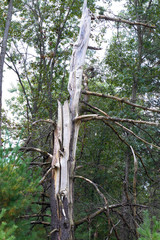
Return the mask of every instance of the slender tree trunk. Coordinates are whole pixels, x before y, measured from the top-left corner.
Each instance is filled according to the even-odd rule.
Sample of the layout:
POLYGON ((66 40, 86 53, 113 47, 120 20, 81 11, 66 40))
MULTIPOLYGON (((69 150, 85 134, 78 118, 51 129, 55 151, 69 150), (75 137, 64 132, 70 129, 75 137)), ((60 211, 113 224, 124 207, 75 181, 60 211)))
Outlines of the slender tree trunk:
POLYGON ((122 214, 125 221, 122 222, 121 235, 121 240, 124 240, 129 239, 127 240, 131 239, 128 237, 130 236, 128 226, 127 228, 126 221, 130 226, 130 218, 129 216, 130 208, 129 206, 125 206, 126 202, 127 204, 129 200, 129 195, 128 191, 129 181, 128 177, 129 175, 129 151, 127 151, 125 158, 125 175, 123 184, 122 201, 122 206, 124 203, 124 206, 122 208, 122 214))
MULTIPOLYGON (((142 60, 142 55, 143 41, 143 37, 142 26, 138 25, 137 28, 137 39, 138 51, 138 55, 137 62, 136 71, 133 75, 133 79, 132 92, 132 99, 131 99, 133 103, 136 103, 136 99, 138 87, 139 77, 140 72, 141 68, 142 60)), ((136 11, 136 20, 137 22, 141 22, 141 19, 139 13, 139 8, 141 7, 140 4, 139 0, 135 0, 134 2, 136 11)))
POLYGON ((12 15, 13 4, 13 0, 10 0, 9 3, 8 10, 7 19, 4 32, 2 43, 0 55, 0 147, 2 144, 1 138, 2 130, 2 86, 3 72, 5 56, 6 52, 7 44, 8 34, 11 21, 12 15))
POLYGON ((68 86, 68 90, 70 95, 70 102, 66 101, 63 105, 58 101, 58 115, 57 126, 55 130, 54 137, 54 149, 52 165, 53 170, 51 182, 52 186, 51 195, 51 227, 52 225, 51 234, 51 240, 74 240, 74 225, 73 218, 74 190, 73 183, 74 179, 75 163, 75 159, 76 149, 79 127, 79 122, 75 122, 74 120, 78 115, 79 98, 80 98, 82 78, 83 68, 84 62, 90 34, 90 27, 91 19, 87 5, 87 0, 84 0, 83 10, 80 28, 80 32, 77 41, 74 46, 72 56, 70 68, 70 74, 68 86))

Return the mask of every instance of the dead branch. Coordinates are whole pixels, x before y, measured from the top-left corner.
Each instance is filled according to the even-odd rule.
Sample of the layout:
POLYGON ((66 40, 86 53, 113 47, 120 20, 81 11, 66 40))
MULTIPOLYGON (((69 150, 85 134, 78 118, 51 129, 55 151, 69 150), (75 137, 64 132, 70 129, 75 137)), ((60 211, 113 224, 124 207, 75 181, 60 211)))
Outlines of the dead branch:
MULTIPOLYGON (((112 125, 105 121, 102 121, 106 124, 113 130, 120 140, 124 143, 130 148, 130 146, 119 134, 112 125)), ((106 116, 110 116, 102 110, 85 102, 83 100, 82 102, 91 108, 97 111, 98 111, 106 116)), ((151 181, 153 181, 149 175, 144 163, 143 162, 142 158, 141 157, 138 153, 135 153, 136 155, 140 160, 144 169, 146 174, 151 181)), ((140 138, 129 129, 120 124, 121 123, 115 122, 116 124, 117 125, 121 127, 124 127, 126 131, 127 131, 132 134, 140 140, 141 140, 143 139, 139 139, 140 138)), ((145 143, 151 145, 151 144, 145 141, 145 143)))
POLYGON ((58 232, 60 230, 56 229, 53 229, 48 235, 49 238, 54 232, 58 232))
POLYGON ((147 111, 157 112, 160 113, 160 110, 151 108, 147 108, 147 107, 132 103, 128 101, 124 98, 120 98, 115 96, 102 94, 103 93, 98 93, 84 90, 83 89, 82 94, 85 94, 95 96, 107 98, 115 100, 120 102, 123 103, 127 104, 134 107, 140 108, 147 111))
POLYGON ((36 152, 41 153, 42 156, 47 157, 48 157, 49 160, 52 160, 53 157, 52 154, 49 153, 40 149, 31 147, 21 147, 20 150, 22 151, 29 152, 27 151, 32 151, 36 152))
MULTIPOLYGON (((102 207, 104 208, 99 208, 98 210, 93 213, 88 215, 85 217, 81 219, 76 221, 74 224, 75 227, 77 227, 85 222, 87 222, 91 220, 92 219, 105 211, 106 211, 106 206, 102 207)), ((125 206, 135 206, 135 205, 135 204, 125 203, 127 204, 117 204, 109 205, 109 209, 113 209, 125 206)), ((137 204, 136 203, 136 206, 140 208, 146 208, 144 209, 148 208, 148 206, 137 204)))
POLYGON ((44 182, 46 178, 52 170, 54 167, 50 167, 52 168, 49 168, 41 180, 40 179, 39 185, 40 185, 44 182))
POLYGON ((31 215, 27 215, 19 216, 18 218, 22 219, 20 218, 27 218, 25 219, 36 217, 51 217, 51 215, 47 214, 33 214, 31 215))
POLYGON ((31 224, 42 224, 48 226, 52 225, 48 222, 40 221, 31 221, 31 224))
POLYGON ((160 150, 160 147, 152 143, 150 143, 140 137, 134 133, 134 132, 122 125, 117 122, 116 124, 125 130, 130 133, 138 139, 144 143, 151 146, 152 147, 154 147, 160 150))
POLYGON ((38 123, 43 122, 51 124, 54 126, 56 125, 54 121, 50 119, 45 119, 47 120, 43 119, 40 119, 32 123, 32 125, 36 125, 38 123))
MULTIPOLYGON (((137 135, 132 131, 121 124, 115 121, 115 124, 119 126, 125 130, 126 131, 130 133, 138 139, 146 144, 156 148, 160 150, 160 147, 152 143, 150 143, 143 139, 137 135)), ((108 120, 110 117, 110 116, 102 110, 87 103, 83 101, 82 101, 84 104, 92 108, 93 109, 94 109, 105 115, 107 118, 108 120)), ((104 119, 106 118, 102 119, 104 121, 107 119, 104 119)), ((87 116, 86 114, 85 116, 87 116)))
MULTIPOLYGON (((100 48, 92 46, 88 46, 87 49, 94 50, 102 50, 102 48, 100 48)), ((75 44, 72 43, 69 45, 73 46, 75 44)))
POLYGON ((160 123, 150 122, 141 120, 125 119, 118 118, 108 117, 110 116, 106 117, 96 114, 89 114, 87 115, 82 115, 75 118, 74 121, 82 121, 97 120, 103 120, 117 122, 126 122, 131 123, 144 124, 154 126, 159 126, 160 124, 160 123))
POLYGON ((50 206, 50 203, 44 202, 32 202, 32 204, 45 205, 50 206))
POLYGON ((82 179, 88 182, 93 185, 96 190, 100 196, 104 201, 106 208, 106 209, 110 207, 108 207, 108 202, 105 196, 104 195, 99 189, 97 185, 98 184, 96 184, 92 181, 89 179, 82 176, 75 175, 75 179, 76 178, 82 179))
POLYGON ((47 162, 43 163, 39 162, 32 162, 28 164, 31 166, 33 165, 34 166, 43 166, 51 164, 51 162, 47 162))
POLYGON ((117 204, 109 205, 109 209, 113 209, 125 206, 135 206, 140 208, 144 208, 147 209, 148 207, 149 206, 138 204, 124 203, 126 204, 117 204))
MULTIPOLYGON (((137 176, 138 166, 138 162, 136 158, 136 156, 134 150, 132 146, 130 146, 133 156, 134 160, 134 169, 133 184, 133 192, 134 200, 134 204, 136 204, 136 199, 137 195, 136 190, 137 176)), ((134 218, 136 215, 136 205, 135 207, 134 205, 133 210, 134 218)))
POLYGON ((100 214, 105 211, 105 207, 103 208, 101 208, 96 211, 93 213, 79 220, 74 223, 74 226, 77 227, 85 222, 87 222, 100 214))
POLYGON ((108 202, 105 196, 104 195, 99 189, 97 185, 98 184, 96 184, 92 181, 89 179, 82 176, 80 176, 76 175, 75 178, 83 179, 84 180, 88 182, 93 185, 96 190, 100 196, 103 200, 105 204, 105 207, 104 207, 107 214, 108 220, 108 224, 110 227, 111 220, 109 211, 109 207, 108 202))
MULTIPOLYGON (((136 192, 137 179, 138 163, 137 159, 136 158, 134 150, 132 146, 130 146, 133 156, 134 160, 134 169, 133 184, 133 198, 134 204, 136 204, 137 198, 137 190, 136 192)), ((133 206, 133 214, 135 220, 136 218, 136 206, 133 206)), ((138 228, 136 221, 135 224, 135 228, 136 234, 138 237, 137 226, 138 228)))
POLYGON ((135 234, 133 230, 128 223, 128 221, 124 218, 123 214, 121 214, 117 209, 116 211, 114 210, 115 213, 119 213, 118 214, 122 219, 130 231, 134 234, 135 234))
MULTIPOLYGON (((118 137, 121 141, 129 147, 130 147, 129 143, 124 140, 119 134, 114 127, 110 124, 104 121, 104 123, 108 125, 118 137)), ((136 152, 135 153, 135 154, 140 160, 144 169, 146 174, 151 181, 153 181, 153 180, 149 175, 144 163, 140 155, 136 152)))
POLYGON ((113 224, 111 229, 109 233, 109 235, 106 239, 106 240, 110 240, 109 239, 112 234, 113 230, 114 230, 116 238, 118 239, 116 240, 120 240, 116 230, 115 227, 120 223, 120 219, 115 225, 113 224))
POLYGON ((132 22, 128 20, 123 19, 119 17, 120 18, 111 17, 103 15, 98 15, 100 16, 92 16, 91 20, 92 19, 93 20, 97 19, 104 20, 112 21, 121 23, 125 23, 133 26, 137 25, 139 26, 143 26, 149 28, 155 29, 156 27, 154 25, 150 25, 140 22, 132 22))
POLYGON ((91 46, 88 46, 88 49, 93 50, 102 50, 102 48, 95 47, 91 46))

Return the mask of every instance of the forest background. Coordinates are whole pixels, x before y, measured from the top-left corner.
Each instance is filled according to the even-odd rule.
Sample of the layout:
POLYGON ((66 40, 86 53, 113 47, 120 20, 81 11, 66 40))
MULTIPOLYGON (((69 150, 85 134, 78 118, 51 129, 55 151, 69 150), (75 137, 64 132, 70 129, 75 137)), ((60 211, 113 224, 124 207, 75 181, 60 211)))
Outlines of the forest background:
MULTIPOLYGON (((83 72, 82 92, 79 109, 79 115, 88 116, 81 124, 77 146, 74 186, 74 232, 76 240, 99 239, 139 239, 141 234, 148 234, 148 238, 153 234, 159 237, 157 231, 159 222, 152 220, 152 226, 149 233, 145 233, 138 230, 143 220, 143 211, 147 209, 151 216, 159 217, 159 174, 160 170, 159 161, 160 144, 159 139, 160 70, 159 66, 160 58, 160 23, 160 8, 158 0, 146 0, 124 1, 124 7, 117 17, 109 11, 112 1, 103 1, 103 6, 99 0, 87 2, 92 16, 90 40, 83 72), (111 28, 114 33, 111 40, 106 39, 107 30, 111 28), (99 50, 104 54, 98 54, 99 50)), ((53 139, 57 116, 57 100, 63 102, 69 98, 67 87, 70 70, 70 61, 73 47, 78 35, 83 1, 25 0, 13 1, 12 19, 10 24, 5 57, 5 65, 17 75, 18 85, 9 91, 16 94, 6 102, 13 119, 8 118, 4 109, 2 109, 2 134, 1 138, 2 144, 0 155, 0 204, 1 216, 0 235, 2 239, 53 239, 52 233, 51 178, 49 170, 54 147, 53 139)), ((0 29, 1 49, 8 13, 9 5, 12 1, 0 1, 0 29)), ((147 229, 150 224, 148 216, 147 229)))

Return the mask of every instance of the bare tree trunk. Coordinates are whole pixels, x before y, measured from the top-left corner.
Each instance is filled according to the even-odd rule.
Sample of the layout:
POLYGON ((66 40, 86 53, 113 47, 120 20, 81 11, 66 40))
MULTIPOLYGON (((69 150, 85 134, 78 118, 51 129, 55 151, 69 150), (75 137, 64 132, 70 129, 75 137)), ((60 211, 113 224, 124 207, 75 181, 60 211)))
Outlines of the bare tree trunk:
POLYGON ((51 234, 51 240, 73 240, 74 238, 73 206, 74 201, 73 197, 74 191, 73 185, 75 166, 75 161, 76 147, 78 135, 79 127, 79 122, 73 120, 78 116, 79 97, 80 98, 82 78, 83 68, 84 62, 90 34, 90 27, 91 19, 87 5, 87 0, 84 0, 83 10, 80 28, 80 31, 77 42, 75 43, 72 55, 71 63, 70 68, 70 74, 68 86, 68 90, 70 95, 70 102, 66 101, 63 106, 59 101, 58 104, 58 117, 57 126, 55 130, 54 137, 54 149, 52 165, 53 170, 52 172, 52 176, 51 205, 51 227, 52 225, 51 234))
POLYGON ((129 178, 128 180, 129 172, 129 151, 126 152, 125 161, 125 175, 123 184, 122 201, 122 205, 123 205, 122 209, 122 213, 124 221, 122 222, 121 233, 121 240, 131 239, 128 237, 130 236, 128 226, 126 225, 126 221, 130 226, 130 207, 125 205, 128 203, 129 203, 129 193, 128 189, 129 185, 129 178))
MULTIPOLYGON (((143 26, 139 25, 137 27, 137 36, 138 52, 138 59, 137 64, 136 71, 133 76, 132 94, 132 98, 131 99, 133 103, 136 103, 136 99, 138 87, 139 77, 140 72, 141 68, 142 60, 142 56, 143 40, 143 36, 142 27, 143 26)), ((134 3, 136 11, 136 21, 139 22, 140 22, 141 19, 139 13, 139 9, 140 5, 139 0, 135 0, 134 3)))
POLYGON ((9 3, 8 10, 7 19, 4 32, 2 43, 0 57, 0 147, 2 144, 1 138, 2 130, 2 100, 2 86, 3 72, 5 56, 6 52, 7 44, 8 34, 11 21, 12 15, 13 4, 13 0, 10 0, 9 3))

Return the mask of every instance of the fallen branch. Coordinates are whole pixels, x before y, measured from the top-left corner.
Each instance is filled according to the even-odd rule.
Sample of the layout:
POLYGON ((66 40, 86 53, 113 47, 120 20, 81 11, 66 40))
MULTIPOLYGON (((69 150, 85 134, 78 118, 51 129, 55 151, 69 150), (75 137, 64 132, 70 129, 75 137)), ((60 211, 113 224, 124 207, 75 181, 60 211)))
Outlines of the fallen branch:
POLYGON ((120 18, 116 18, 103 15, 98 15, 100 16, 92 16, 91 20, 92 19, 93 20, 97 19, 104 20, 112 21, 121 23, 125 23, 133 26, 137 25, 140 26, 138 25, 143 26, 149 28, 155 29, 156 27, 154 25, 150 25, 140 22, 132 22, 128 20, 123 19, 119 17, 120 18))
POLYGON ((147 107, 132 103, 128 101, 124 98, 120 98, 115 96, 102 94, 103 93, 99 93, 83 90, 82 93, 83 94, 96 96, 101 97, 112 99, 118 101, 122 103, 124 103, 134 107, 140 108, 147 111, 157 112, 160 113, 160 110, 151 108, 147 108, 147 107))

